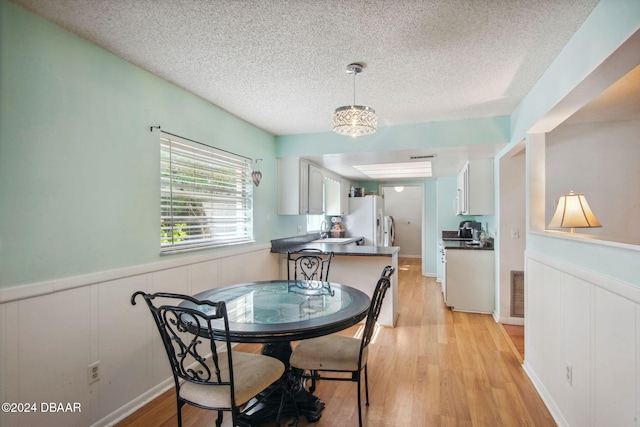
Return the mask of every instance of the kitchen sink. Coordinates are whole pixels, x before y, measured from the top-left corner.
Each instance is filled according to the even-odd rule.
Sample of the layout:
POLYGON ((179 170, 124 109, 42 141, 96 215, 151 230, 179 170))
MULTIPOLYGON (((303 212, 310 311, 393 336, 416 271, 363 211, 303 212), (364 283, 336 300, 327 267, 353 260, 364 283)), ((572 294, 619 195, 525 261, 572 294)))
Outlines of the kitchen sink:
POLYGON ((348 237, 350 238, 328 238, 316 240, 313 241, 313 243, 345 243, 353 240, 353 238, 348 237))

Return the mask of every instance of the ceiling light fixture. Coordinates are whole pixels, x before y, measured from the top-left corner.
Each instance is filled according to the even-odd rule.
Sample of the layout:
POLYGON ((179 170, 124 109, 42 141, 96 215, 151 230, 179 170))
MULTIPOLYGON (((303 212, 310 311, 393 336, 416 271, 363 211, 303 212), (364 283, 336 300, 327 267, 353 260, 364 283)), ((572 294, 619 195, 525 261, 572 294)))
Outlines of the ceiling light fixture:
POLYGON ((352 63, 347 66, 347 73, 354 76, 353 88, 354 86, 353 105, 343 106, 336 109, 333 116, 333 131, 339 134, 354 137, 372 134, 376 131, 377 123, 377 117, 374 109, 366 106, 355 105, 355 76, 363 71, 364 65, 357 63, 352 63))
POLYGON ((381 164, 359 165, 353 165, 354 168, 365 175, 374 180, 393 179, 424 178, 432 177, 432 166, 430 161, 423 161, 421 162, 414 162, 392 163, 381 164))

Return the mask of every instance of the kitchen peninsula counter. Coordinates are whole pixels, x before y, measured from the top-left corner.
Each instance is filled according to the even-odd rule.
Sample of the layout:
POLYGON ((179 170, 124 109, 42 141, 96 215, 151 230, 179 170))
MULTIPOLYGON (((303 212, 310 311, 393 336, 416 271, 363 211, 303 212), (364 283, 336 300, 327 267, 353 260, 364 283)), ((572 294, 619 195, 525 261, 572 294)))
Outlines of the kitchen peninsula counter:
POLYGON ((334 256, 330 265, 329 280, 333 282, 340 283, 363 291, 371 297, 376 284, 385 266, 389 265, 395 268, 395 272, 391 277, 391 287, 385 297, 378 321, 383 326, 395 326, 398 314, 398 255, 401 247, 367 246, 359 246, 352 244, 326 243, 315 243, 311 241, 320 239, 319 233, 311 234, 280 239, 272 240, 271 252, 279 255, 281 268, 280 273, 282 278, 287 278, 287 252, 303 249, 319 249, 324 252, 333 252, 334 256))
POLYGON ((383 256, 390 257, 396 254, 400 251, 400 247, 368 246, 347 245, 332 243, 310 243, 297 244, 289 246, 275 248, 272 246, 271 252, 285 254, 289 251, 293 252, 303 249, 318 249, 324 252, 333 252, 335 256, 383 256))

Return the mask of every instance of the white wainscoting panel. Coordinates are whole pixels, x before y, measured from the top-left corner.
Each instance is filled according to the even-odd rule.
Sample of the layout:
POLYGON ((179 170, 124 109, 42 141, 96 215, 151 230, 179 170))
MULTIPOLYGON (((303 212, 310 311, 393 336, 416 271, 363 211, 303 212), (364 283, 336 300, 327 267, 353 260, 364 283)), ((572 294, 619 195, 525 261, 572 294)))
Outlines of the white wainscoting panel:
POLYGON ((156 292, 160 291, 190 294, 236 282, 277 279, 279 274, 278 255, 270 253, 270 245, 260 245, 211 255, 180 258, 170 257, 160 263, 30 285, 24 290, 18 289, 0 290, 0 402, 36 402, 80 403, 83 411, 72 413, 0 414, 0 427, 59 425, 78 427, 112 425, 173 384, 167 358, 155 325, 143 298, 138 298, 135 306, 130 305, 130 297, 136 291, 156 292), (88 365, 100 361, 100 380, 90 385, 88 379, 88 365))
POLYGON ((8 320, 7 327, 12 327, 16 331, 8 345, 17 347, 17 360, 9 360, 9 369, 16 371, 18 381, 8 391, 5 402, 35 403, 38 409, 37 413, 23 414, 9 414, 9 424, 0 422, 1 425, 65 425, 73 426, 88 425, 92 422, 90 409, 92 396, 88 384, 88 366, 91 354, 91 287, 82 287, 16 302, 17 308, 16 317, 8 320), (79 403, 84 410, 80 412, 58 412, 42 411, 42 404, 53 403, 79 403))
MULTIPOLYGON (((195 295, 196 294, 213 288, 218 287, 217 279, 219 271, 219 260, 217 260, 199 263, 191 266, 190 271, 191 275, 190 282, 191 286, 190 293, 195 295)), ((220 268, 225 269, 224 265, 220 267, 220 268)))
POLYGON ((564 345, 562 352, 564 359, 560 367, 563 371, 559 375, 562 379, 562 406, 568 409, 564 412, 567 423, 572 426, 588 426, 592 408, 583 404, 591 399, 591 386, 590 375, 593 359, 591 355, 592 343, 591 333, 592 329, 591 321, 592 303, 592 287, 583 281, 572 276, 563 275, 562 297, 563 309, 563 329, 562 334, 564 345), (571 383, 566 378, 566 363, 571 367, 571 383))
POLYGON ((137 298, 137 306, 132 306, 128 300, 124 300, 123 296, 131 295, 138 290, 150 292, 150 275, 143 275, 106 282, 97 286, 100 293, 98 314, 100 326, 97 341, 100 346, 98 357, 87 362, 92 362, 99 359, 103 378, 108 378, 108 381, 98 381, 94 386, 100 397, 101 405, 98 405, 99 419, 109 415, 108 408, 119 407, 123 401, 131 401, 157 383, 152 377, 153 371, 150 351, 153 334, 151 318, 143 298, 137 298), (122 351, 129 348, 133 351, 122 351))
POLYGON ((640 356, 636 349, 640 347, 640 288, 534 253, 526 253, 526 271, 525 368, 558 424, 567 427, 631 426, 638 425, 637 415, 640 390, 640 356), (567 379, 567 365, 571 365, 571 383, 567 379))
POLYGON ((563 378, 561 368, 563 360, 562 350, 563 346, 562 337, 561 289, 559 278, 541 264, 536 262, 530 262, 527 267, 525 290, 525 355, 527 363, 536 367, 535 372, 547 391, 552 401, 557 401, 561 399, 563 387, 563 378))
POLYGON ((596 287, 595 292, 595 315, 594 322, 595 332, 594 401, 595 412, 594 425, 599 426, 634 426, 636 386, 634 369, 636 357, 635 350, 637 338, 635 329, 636 323, 635 318, 636 304, 613 293, 596 287))

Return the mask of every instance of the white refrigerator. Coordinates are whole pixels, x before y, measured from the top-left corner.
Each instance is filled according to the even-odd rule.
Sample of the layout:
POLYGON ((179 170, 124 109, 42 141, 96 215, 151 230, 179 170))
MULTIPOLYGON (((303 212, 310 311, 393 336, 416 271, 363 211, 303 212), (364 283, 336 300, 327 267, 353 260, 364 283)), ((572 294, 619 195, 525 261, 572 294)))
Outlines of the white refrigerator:
POLYGON ((384 226, 384 201, 382 197, 378 196, 367 196, 363 197, 355 197, 349 198, 349 215, 345 216, 343 222, 348 236, 363 236, 366 246, 383 246, 384 226))

